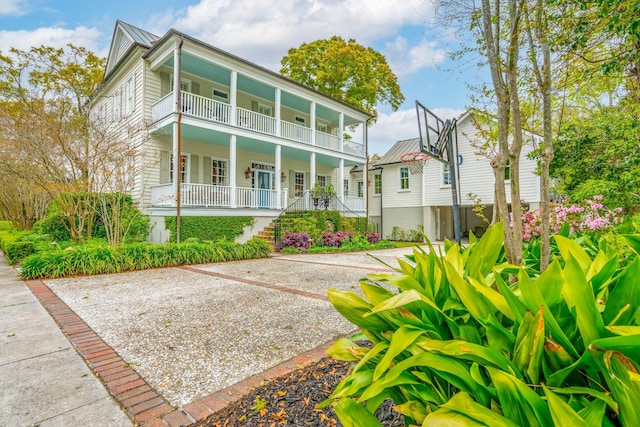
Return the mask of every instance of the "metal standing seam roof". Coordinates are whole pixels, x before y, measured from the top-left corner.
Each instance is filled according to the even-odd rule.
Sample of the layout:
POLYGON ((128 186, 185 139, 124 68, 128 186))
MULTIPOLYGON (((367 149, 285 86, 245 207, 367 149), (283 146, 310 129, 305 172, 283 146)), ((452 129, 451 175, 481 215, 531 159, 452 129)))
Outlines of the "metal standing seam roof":
POLYGON ((133 37, 135 43, 150 48, 160 37, 153 34, 149 32, 119 20, 118 22, 123 29, 128 34, 133 37))
POLYGON ((419 138, 414 138, 398 141, 382 156, 380 160, 376 162, 377 165, 392 164, 401 162, 401 156, 406 153, 420 151, 420 142, 419 138))

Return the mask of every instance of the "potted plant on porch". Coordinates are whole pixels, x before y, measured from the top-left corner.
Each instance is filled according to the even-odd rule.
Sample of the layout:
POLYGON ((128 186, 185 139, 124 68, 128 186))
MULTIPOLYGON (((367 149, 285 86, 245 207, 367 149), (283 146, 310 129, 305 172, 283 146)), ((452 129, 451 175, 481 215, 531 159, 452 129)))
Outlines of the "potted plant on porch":
POLYGON ((328 209, 330 203, 330 199, 335 195, 335 190, 332 184, 330 183, 323 188, 322 196, 324 204, 325 210, 328 209))
POLYGON ((310 191, 310 195, 313 202, 314 209, 318 208, 319 201, 323 194, 324 190, 321 185, 317 182, 316 182, 314 186, 310 191))

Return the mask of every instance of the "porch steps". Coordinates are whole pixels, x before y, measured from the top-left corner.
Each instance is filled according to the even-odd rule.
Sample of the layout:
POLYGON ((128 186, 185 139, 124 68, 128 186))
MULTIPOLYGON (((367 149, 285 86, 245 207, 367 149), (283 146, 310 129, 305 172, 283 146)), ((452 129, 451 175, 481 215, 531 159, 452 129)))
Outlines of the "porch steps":
POLYGON ((257 236, 256 237, 268 243, 270 248, 271 248, 271 252, 275 252, 274 241, 274 223, 272 222, 262 230, 258 232, 257 236))

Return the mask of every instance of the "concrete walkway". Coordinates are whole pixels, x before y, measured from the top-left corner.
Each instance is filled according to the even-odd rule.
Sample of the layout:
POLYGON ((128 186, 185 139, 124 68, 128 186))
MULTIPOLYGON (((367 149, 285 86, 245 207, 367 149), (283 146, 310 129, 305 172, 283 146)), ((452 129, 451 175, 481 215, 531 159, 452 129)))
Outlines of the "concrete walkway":
POLYGON ((0 426, 38 426, 42 427, 91 425, 95 426, 129 426, 133 424, 111 397, 103 385, 93 374, 51 317, 20 279, 14 268, 8 265, 6 259, 0 253, 0 426))

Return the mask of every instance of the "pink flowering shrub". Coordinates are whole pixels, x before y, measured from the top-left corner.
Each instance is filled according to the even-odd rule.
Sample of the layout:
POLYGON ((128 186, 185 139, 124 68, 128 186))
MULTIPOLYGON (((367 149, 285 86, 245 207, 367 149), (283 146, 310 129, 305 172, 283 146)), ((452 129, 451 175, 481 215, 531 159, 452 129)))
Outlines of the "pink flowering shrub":
POLYGON ((300 232, 296 233, 286 232, 284 237, 282 239, 282 248, 286 248, 297 249, 304 253, 310 248, 312 241, 309 233, 304 232, 300 232))
MULTIPOLYGON (((602 196, 594 196, 592 200, 587 200, 585 205, 580 205, 574 204, 570 206, 566 206, 562 204, 552 204, 550 211, 550 234, 556 234, 564 224, 567 223, 572 233, 580 233, 601 231, 608 231, 615 225, 622 221, 622 208, 608 209, 601 203, 602 196)), ((523 228, 523 239, 528 242, 533 238, 540 236, 541 225, 540 214, 540 209, 538 208, 524 212, 522 216, 523 228)))
POLYGON ((353 231, 339 231, 335 233, 330 232, 326 232, 322 234, 322 242, 323 246, 332 247, 340 247, 345 240, 351 241, 354 235, 353 231))

